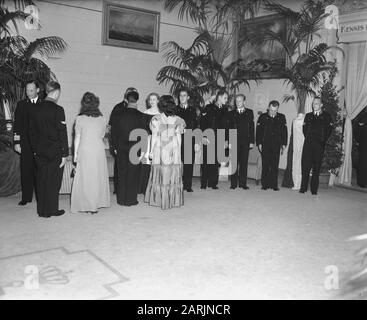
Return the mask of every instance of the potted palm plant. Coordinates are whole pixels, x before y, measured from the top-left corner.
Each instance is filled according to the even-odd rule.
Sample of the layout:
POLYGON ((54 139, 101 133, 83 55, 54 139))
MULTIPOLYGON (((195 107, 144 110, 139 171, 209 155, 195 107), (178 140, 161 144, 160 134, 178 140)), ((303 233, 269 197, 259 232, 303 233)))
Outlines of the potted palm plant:
POLYGON ((190 88, 194 98, 198 103, 202 102, 204 94, 214 94, 217 89, 224 88, 234 94, 242 84, 249 86, 248 78, 258 80, 259 76, 256 67, 245 65, 241 59, 225 64, 232 53, 232 45, 238 23, 228 23, 238 21, 248 16, 252 17, 259 8, 261 1, 247 0, 229 0, 219 1, 201 0, 197 1, 191 0, 165 0, 165 9, 170 12, 178 8, 178 19, 187 19, 198 25, 197 30, 198 35, 190 47, 184 48, 174 41, 170 41, 164 44, 164 57, 168 65, 162 68, 157 75, 157 80, 160 84, 171 85, 170 92, 175 95, 182 86, 190 88))
MULTIPOLYGON (((11 1, 0 1, 0 196, 4 196, 16 193, 20 189, 19 178, 19 157, 12 149, 13 136, 12 129, 5 116, 5 103, 12 116, 17 102, 25 97, 25 85, 28 80, 33 79, 38 80, 42 86, 51 79, 55 79, 54 75, 42 58, 51 56, 56 53, 60 53, 65 51, 67 46, 64 40, 55 36, 40 38, 30 42, 20 35, 17 27, 17 23, 26 21, 31 14, 25 12, 26 6, 34 6, 33 2, 29 0, 15 0, 11 1), (13 35, 11 25, 15 30, 13 35)), ((33 22, 38 24, 38 20, 33 22)))
POLYGON ((164 57, 168 65, 162 68, 157 75, 157 81, 161 84, 171 84, 170 93, 176 96, 181 87, 188 87, 191 92, 191 96, 200 104, 206 94, 213 95, 219 89, 223 88, 232 93, 236 92, 240 86, 245 85, 249 86, 248 77, 257 80, 259 76, 256 69, 246 66, 240 58, 225 67, 224 62, 231 54, 231 50, 230 41, 212 36, 209 32, 205 31, 198 35, 191 46, 186 49, 182 47, 174 41, 170 41, 164 44, 164 57))

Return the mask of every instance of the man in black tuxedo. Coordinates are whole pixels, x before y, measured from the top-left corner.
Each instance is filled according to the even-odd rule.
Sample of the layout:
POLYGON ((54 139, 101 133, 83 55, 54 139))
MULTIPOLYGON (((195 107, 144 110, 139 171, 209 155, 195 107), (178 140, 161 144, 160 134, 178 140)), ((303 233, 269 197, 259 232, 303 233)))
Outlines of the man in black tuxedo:
MULTIPOLYGON (((125 92, 123 101, 115 105, 110 115, 109 124, 110 128, 111 127, 116 124, 115 123, 119 121, 121 114, 122 111, 127 107, 128 103, 127 98, 127 94, 131 92, 137 92, 137 89, 132 87, 128 87, 125 92)), ((114 186, 114 193, 116 193, 117 185, 117 173, 116 160, 115 158, 114 169, 114 174, 113 178, 114 186)), ((117 147, 113 145, 111 135, 110 136, 110 142, 109 140, 110 146, 110 151, 113 157, 115 157, 114 149, 115 151, 117 147)))
POLYGON ((215 102, 209 104, 204 107, 201 114, 200 127, 203 132, 208 129, 213 130, 214 132, 214 139, 211 139, 204 134, 203 139, 203 162, 201 166, 201 189, 206 189, 207 186, 213 189, 218 189, 219 173, 219 163, 217 159, 217 129, 225 129, 228 110, 227 104, 229 95, 226 90, 219 90, 216 96, 215 102), (213 164, 208 158, 208 145, 212 143, 211 147, 215 149, 215 160, 213 164))
POLYGON ((367 108, 366 106, 359 116, 356 122, 356 139, 358 143, 358 153, 359 155, 357 173, 357 183, 359 187, 366 188, 367 186, 367 108))
POLYGON ((35 162, 29 139, 29 118, 33 108, 36 108, 41 101, 38 95, 40 90, 39 85, 37 81, 32 80, 27 82, 26 87, 26 92, 27 98, 18 102, 15 110, 14 121, 14 148, 16 152, 20 154, 20 166, 21 180, 22 198, 18 205, 24 206, 32 201, 33 195, 36 185, 36 177, 35 162))
POLYGON ((303 129, 303 133, 305 137, 302 153, 301 165, 302 167, 302 176, 301 187, 299 192, 303 193, 307 192, 310 172, 312 168, 312 176, 310 186, 311 192, 313 195, 317 195, 319 184, 319 176, 323 157, 326 143, 332 131, 332 119, 330 114, 322 110, 322 103, 321 98, 315 97, 312 104, 313 112, 307 113, 304 120, 303 129))
POLYGON ((50 81, 46 86, 47 97, 31 112, 29 126, 29 130, 31 146, 35 158, 37 169, 36 181, 37 187, 37 212, 40 217, 60 216, 66 212, 63 210, 59 210, 59 193, 61 186, 64 167, 66 159, 69 154, 68 141, 64 109, 57 104, 61 91, 60 84, 54 81, 50 81))
POLYGON ((234 172, 231 176, 231 189, 236 189, 239 184, 240 189, 241 188, 246 190, 250 188, 247 185, 247 176, 248 164, 249 150, 254 147, 254 115, 252 110, 245 107, 245 101, 246 97, 242 94, 238 94, 235 99, 235 106, 234 110, 230 112, 230 128, 237 130, 237 168, 233 168, 233 172, 234 172))
POLYGON ((137 103, 139 99, 139 94, 135 90, 127 94, 128 105, 119 113, 119 115, 112 124, 111 131, 112 144, 115 149, 113 150, 116 155, 115 160, 117 172, 117 187, 116 192, 118 204, 124 206, 132 206, 138 204, 137 197, 139 186, 140 162, 133 163, 129 157, 131 148, 138 142, 134 141, 130 141, 130 135, 133 130, 138 129, 144 129, 147 133, 147 125, 146 116, 137 109, 137 103))
MULTIPOLYGON (((185 121, 186 125, 186 129, 191 129, 192 131, 197 128, 197 119, 196 109, 188 103, 190 98, 188 89, 184 88, 180 90, 178 98, 179 104, 176 110, 176 115, 180 117, 185 121)), ((192 187, 193 170, 195 158, 195 140, 193 136, 191 144, 191 155, 189 161, 185 161, 185 154, 184 150, 187 148, 189 143, 188 138, 185 138, 185 134, 182 134, 181 152, 181 156, 183 164, 183 185, 184 189, 188 192, 193 192, 192 187)))
POLYGON ((278 112, 279 108, 279 101, 274 100, 269 103, 268 112, 261 114, 257 122, 256 139, 256 143, 262 156, 262 176, 261 180, 262 186, 262 191, 271 188, 275 191, 279 191, 278 184, 278 173, 280 154, 283 153, 286 146, 287 145, 288 135, 286 120, 285 115, 278 112))

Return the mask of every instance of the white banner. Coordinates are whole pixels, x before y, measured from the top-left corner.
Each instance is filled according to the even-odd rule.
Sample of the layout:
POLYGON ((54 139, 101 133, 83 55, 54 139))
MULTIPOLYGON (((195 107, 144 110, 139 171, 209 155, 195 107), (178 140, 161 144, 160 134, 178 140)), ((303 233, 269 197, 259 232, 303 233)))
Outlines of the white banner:
POLYGON ((363 11, 365 12, 360 12, 343 15, 340 15, 339 20, 338 35, 339 39, 339 43, 345 43, 358 42, 367 41, 367 11, 363 11))

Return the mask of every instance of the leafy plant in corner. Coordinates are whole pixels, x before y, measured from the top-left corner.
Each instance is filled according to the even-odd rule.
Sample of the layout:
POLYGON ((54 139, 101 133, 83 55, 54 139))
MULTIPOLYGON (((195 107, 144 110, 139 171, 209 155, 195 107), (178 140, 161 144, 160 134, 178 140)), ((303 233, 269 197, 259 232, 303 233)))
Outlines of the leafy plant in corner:
POLYGON ((321 88, 321 98, 323 105, 324 110, 328 112, 331 116, 333 124, 333 129, 329 138, 326 144, 324 156, 321 168, 321 172, 329 172, 338 175, 339 168, 340 168, 343 162, 343 118, 342 111, 339 105, 339 100, 337 88, 333 84, 333 80, 335 76, 336 72, 336 68, 334 65, 334 69, 331 73, 330 77, 321 88))

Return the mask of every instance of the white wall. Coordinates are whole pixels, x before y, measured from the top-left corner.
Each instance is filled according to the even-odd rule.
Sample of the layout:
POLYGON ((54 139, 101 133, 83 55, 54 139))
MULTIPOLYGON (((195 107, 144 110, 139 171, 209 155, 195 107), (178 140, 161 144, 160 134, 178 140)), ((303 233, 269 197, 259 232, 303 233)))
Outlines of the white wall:
MULTIPOLYGON (((49 0, 45 2, 41 1, 35 1, 40 11, 40 17, 43 28, 39 30, 20 30, 30 40, 43 36, 56 35, 62 37, 69 45, 68 51, 59 59, 49 59, 47 63, 55 73, 62 87, 62 96, 59 102, 64 108, 66 112, 69 136, 75 118, 79 111, 81 97, 88 90, 100 97, 102 112, 108 117, 114 105, 121 101, 125 88, 131 86, 138 88, 141 94, 141 104, 143 108, 145 98, 149 92, 156 91, 161 94, 168 93, 168 88, 160 87, 155 79, 160 68, 165 65, 161 52, 151 52, 101 45, 102 23, 102 0, 69 1, 65 0, 49 0)), ((160 43, 171 40, 177 41, 180 45, 189 46, 196 35, 192 29, 193 25, 189 25, 184 21, 178 21, 176 11, 170 14, 163 10, 162 1, 157 0, 116 1, 118 3, 153 10, 161 12, 160 43)), ((283 84, 283 80, 263 80, 259 86, 253 83, 250 91, 245 87, 242 92, 247 95, 248 106, 254 109, 255 114, 259 111, 264 111, 269 101, 274 99, 282 101, 283 95, 290 92, 289 88, 283 84)), ((286 114, 289 127, 296 114, 296 108, 293 102, 289 102, 281 105, 280 111, 286 114)), ((282 4, 296 10, 302 1, 282 0, 282 4)), ((286 155, 282 155, 279 167, 285 168, 286 162, 286 155)))

